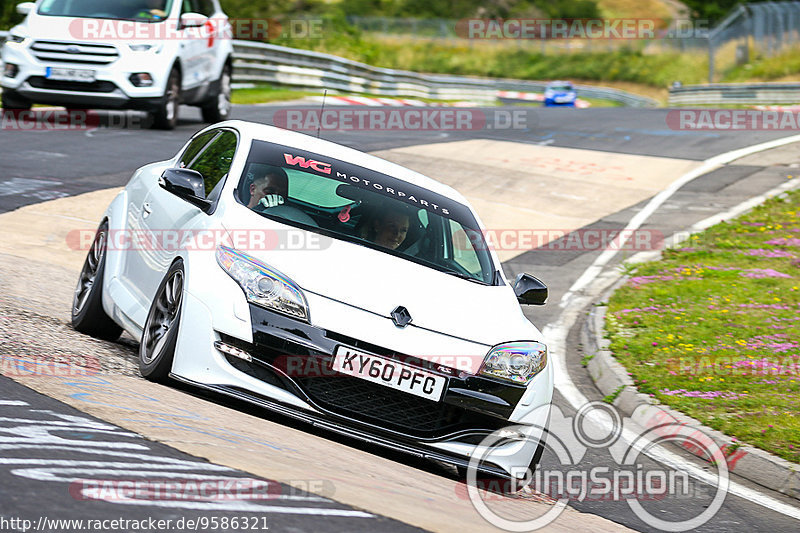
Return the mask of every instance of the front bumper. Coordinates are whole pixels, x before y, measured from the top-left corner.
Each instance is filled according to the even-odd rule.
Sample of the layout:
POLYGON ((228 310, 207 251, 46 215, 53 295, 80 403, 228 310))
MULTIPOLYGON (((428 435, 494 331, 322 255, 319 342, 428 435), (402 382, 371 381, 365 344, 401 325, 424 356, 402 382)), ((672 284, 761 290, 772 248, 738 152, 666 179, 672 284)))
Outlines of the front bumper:
POLYGON ((119 46, 119 56, 105 64, 87 64, 78 59, 75 63, 62 60, 41 60, 31 50, 32 40, 24 44, 5 45, 2 49, 3 62, 17 65, 19 70, 14 77, 2 76, 0 82, 3 88, 29 100, 34 103, 103 109, 130 109, 153 110, 163 96, 166 80, 171 64, 167 55, 141 52, 136 55, 119 46), (95 81, 90 83, 52 80, 46 78, 47 67, 53 67, 90 70, 95 72, 95 81), (131 73, 146 72, 152 76, 154 83, 148 87, 136 87, 130 80, 131 73))
MULTIPOLYGON (((419 359, 404 360, 401 355, 371 344, 285 317, 253 305, 249 305, 253 342, 247 342, 232 336, 214 332, 212 338, 199 339, 195 333, 186 345, 211 347, 213 353, 203 357, 192 347, 190 363, 177 363, 173 369, 174 377, 186 382, 252 402, 261 406, 333 431, 399 451, 467 467, 472 454, 483 439, 497 430, 519 424, 508 420, 528 388, 456 372, 446 373, 419 359), (435 402, 357 378, 336 373, 330 367, 331 356, 340 345, 414 364, 427 371, 447 376, 447 386, 440 402, 435 402), (214 339, 247 353, 247 359, 225 354, 212 347, 214 339)), ((508 476, 518 467, 526 468, 538 458, 547 421, 547 411, 538 408, 540 415, 525 418, 530 431, 497 447, 499 453, 487 455, 479 469, 492 475, 508 476)), ((542 372, 533 385, 544 388, 552 386, 549 372, 542 372)), ((204 325, 197 322, 203 313, 192 312, 192 330, 197 333, 204 325)), ((184 352, 179 340, 179 353, 184 352)))

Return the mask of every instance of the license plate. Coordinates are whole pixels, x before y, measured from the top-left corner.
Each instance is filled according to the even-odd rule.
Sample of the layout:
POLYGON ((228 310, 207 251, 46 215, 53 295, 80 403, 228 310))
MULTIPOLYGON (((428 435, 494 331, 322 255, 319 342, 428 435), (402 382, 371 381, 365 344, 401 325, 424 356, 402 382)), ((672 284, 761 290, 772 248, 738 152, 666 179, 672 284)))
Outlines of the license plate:
POLYGON ((94 82, 96 74, 94 70, 80 69, 65 68, 47 67, 45 77, 52 80, 67 81, 84 82, 89 83, 94 82))
POLYGON ((382 357, 353 350, 344 346, 338 346, 335 352, 332 368, 338 372, 362 379, 434 401, 440 401, 446 385, 447 378, 395 361, 382 357))

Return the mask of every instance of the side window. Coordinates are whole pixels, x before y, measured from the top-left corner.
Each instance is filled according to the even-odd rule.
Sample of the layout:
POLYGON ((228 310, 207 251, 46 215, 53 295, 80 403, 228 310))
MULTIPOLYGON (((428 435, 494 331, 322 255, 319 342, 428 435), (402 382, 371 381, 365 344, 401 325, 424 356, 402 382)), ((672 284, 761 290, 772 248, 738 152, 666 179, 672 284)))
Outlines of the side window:
POLYGON ((189 166, 203 148, 213 137, 219 133, 219 131, 215 130, 203 134, 192 140, 180 158, 178 166, 182 168, 189 166))
POLYGON ((183 0, 182 3, 181 14, 193 12, 197 12, 198 7, 197 6, 197 0, 183 0))
POLYGON ((211 17, 214 13, 215 9, 212 0, 196 0, 195 6, 196 5, 199 13, 207 17, 211 17))
POLYGON ((208 197, 219 181, 227 174, 232 163, 237 144, 237 137, 232 131, 223 131, 207 145, 200 155, 196 157, 186 168, 198 171, 205 177, 205 192, 208 197))

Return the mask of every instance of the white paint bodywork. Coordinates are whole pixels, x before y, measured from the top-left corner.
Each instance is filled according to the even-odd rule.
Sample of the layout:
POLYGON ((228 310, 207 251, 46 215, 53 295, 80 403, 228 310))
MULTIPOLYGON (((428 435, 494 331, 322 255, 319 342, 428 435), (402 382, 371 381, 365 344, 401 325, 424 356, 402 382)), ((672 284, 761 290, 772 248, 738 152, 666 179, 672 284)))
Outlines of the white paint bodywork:
POLYGON ((23 43, 7 43, 2 49, 3 62, 19 65, 20 71, 13 79, 0 74, 0 86, 23 91, 35 102, 37 95, 45 96, 57 91, 36 88, 24 81, 31 76, 45 76, 47 67, 63 67, 94 70, 96 80, 113 82, 118 89, 110 93, 68 91, 72 95, 84 96, 88 107, 91 103, 116 101, 125 98, 157 98, 164 95, 170 71, 177 65, 181 70, 182 90, 208 90, 210 84, 220 78, 226 61, 232 56, 233 50, 229 24, 217 1, 213 1, 215 12, 210 18, 215 26, 214 38, 201 38, 204 34, 197 28, 177 29, 183 2, 176 0, 172 2, 169 13, 157 29, 151 23, 108 19, 92 19, 37 14, 43 0, 38 0, 35 7, 20 24, 12 28, 8 33, 26 38, 23 43), (77 45, 86 44, 113 45, 120 56, 109 64, 89 65, 79 62, 69 63, 43 60, 36 57, 30 47, 37 40, 77 45), (129 79, 132 73, 150 73, 154 82, 150 87, 136 87, 129 79), (153 44, 153 49, 146 51, 133 51, 128 45, 153 44), (133 38, 124 38, 129 33, 133 38))
MULTIPOLYGON (((289 276, 303 291, 307 299, 311 325, 424 359, 441 362, 444 358, 458 356, 461 365, 468 361, 469 368, 459 368, 476 375, 488 351, 496 344, 517 341, 544 341, 541 333, 523 316, 512 287, 504 277, 502 286, 481 285, 354 243, 332 239, 329 246, 319 250, 281 250, 246 252, 289 276), (397 305, 408 307, 414 318, 411 327, 396 328, 389 315, 397 305)), ((137 252, 112 249, 108 250, 102 301, 107 314, 133 335, 139 338, 156 289, 172 262, 180 256, 186 267, 184 305, 172 375, 199 384, 235 386, 301 409, 315 412, 315 408, 289 392, 253 378, 232 367, 213 345, 221 332, 251 343, 253 339, 248 303, 241 288, 216 262, 214 247, 192 250, 148 250, 137 252)), ((224 128, 236 132, 240 141, 216 209, 211 216, 160 187, 157 181, 164 169, 175 166, 185 147, 171 160, 151 164, 137 170, 124 190, 114 200, 105 214, 111 231, 149 229, 180 229, 230 231, 241 229, 301 230, 255 214, 233 197, 253 139, 294 147, 377 171, 430 190, 468 206, 468 202, 454 189, 403 167, 327 141, 268 126, 229 120, 201 131, 224 128), (142 206, 148 202, 153 214, 144 219, 142 206)), ((510 422, 545 427, 553 390, 552 363, 531 381, 510 422)), ((510 472, 515 466, 528 466, 537 444, 528 441, 513 453, 492 460, 510 472)), ((462 443, 425 443, 453 455, 469 458, 476 446, 462 443)), ((503 273, 496 255, 492 252, 494 267, 503 273)))

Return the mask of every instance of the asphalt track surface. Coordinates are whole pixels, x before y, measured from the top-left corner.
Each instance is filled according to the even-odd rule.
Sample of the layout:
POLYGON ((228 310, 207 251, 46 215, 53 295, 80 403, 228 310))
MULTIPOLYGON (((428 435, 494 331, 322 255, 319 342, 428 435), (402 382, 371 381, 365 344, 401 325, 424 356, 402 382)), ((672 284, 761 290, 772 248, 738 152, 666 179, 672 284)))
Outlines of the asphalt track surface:
MULTIPOLYGON (((174 132, 128 129, 62 132, 0 131, 0 213, 39 202, 125 184, 135 168, 152 161, 171 157, 195 131, 205 126, 189 112, 174 132)), ((367 152, 413 145, 481 138, 620 153, 699 160, 718 154, 787 135, 780 132, 680 132, 666 127, 667 110, 601 109, 572 110, 562 109, 507 108, 526 111, 527 129, 454 132, 321 132, 323 137, 367 152)), ((670 234, 784 182, 792 167, 733 164, 688 183, 650 218, 644 227, 670 234)), ((35 483, 9 477, 9 466, 3 465, 0 469, 1 516, 42 516, 42 501, 60 518, 77 517, 87 511, 61 490, 43 489, 35 483)), ((551 302, 556 302, 596 256, 597 252, 550 252, 531 250, 503 264, 509 276, 525 270, 545 279, 551 291, 551 302)), ((796 531, 800 524, 794 519, 730 494, 718 514, 699 531, 796 531)), ((13 404, 2 406, 4 417, 52 420, 64 415, 92 418, 1 377, 2 399, 13 404)), ((274 519, 275 530, 361 530, 406 531, 412 527, 380 517, 327 519, 321 528, 319 519, 286 515, 274 519)), ((679 520, 698 515, 709 504, 710 488, 692 481, 686 493, 642 504, 664 520, 679 520)), ((573 501, 570 505, 581 511, 596 514, 639 531, 658 531, 635 515, 624 501, 573 501)), ((580 338, 576 327, 569 335, 568 361, 572 380, 591 401, 602 397, 580 365, 580 338)), ((232 117, 270 123, 277 106, 237 106, 232 117)), ((643 205, 638 204, 593 223, 594 228, 621 228, 643 205)), ((606 449, 589 449, 578 466, 617 466, 606 449)), ((540 328, 557 317, 556 304, 525 312, 540 328)), ((169 458, 192 459, 168 447, 148 442, 146 452, 169 458)), ((387 451, 373 450, 384 457, 434 471, 438 468, 387 451)), ((101 516, 120 515, 119 506, 93 501, 101 516)), ((105 430, 115 442, 136 442, 136 437, 123 435, 123 430, 105 430)), ((556 404, 566 416, 574 416, 574 410, 556 393, 556 404)), ((315 501, 313 507, 345 510, 345 506, 328 501, 315 501)), ((555 458, 547 453, 542 464, 547 468, 557 469, 555 458)), ((759 488, 775 499, 797 506, 797 502, 759 488)), ((659 468, 653 461, 644 460, 644 470, 659 468)), ((251 410, 246 406, 214 398, 239 409, 251 410)), ((64 438, 87 438, 78 430, 64 438)), ((142 509, 128 511, 131 517, 142 517, 142 509)), ((343 438, 350 446, 363 446, 343 438)), ((247 475, 236 471, 234 478, 247 475)), ((745 486, 753 485, 737 478, 745 486)))

